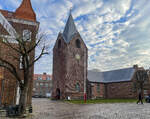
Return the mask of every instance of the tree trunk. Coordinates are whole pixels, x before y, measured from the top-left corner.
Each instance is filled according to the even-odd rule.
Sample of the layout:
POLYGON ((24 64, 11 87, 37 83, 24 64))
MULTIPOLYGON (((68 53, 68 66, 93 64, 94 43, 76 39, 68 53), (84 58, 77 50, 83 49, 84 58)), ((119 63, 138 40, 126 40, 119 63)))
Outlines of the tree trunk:
POLYGON ((21 91, 19 103, 19 115, 22 116, 27 113, 26 112, 27 99, 28 87, 26 86, 22 89, 21 90, 21 91))

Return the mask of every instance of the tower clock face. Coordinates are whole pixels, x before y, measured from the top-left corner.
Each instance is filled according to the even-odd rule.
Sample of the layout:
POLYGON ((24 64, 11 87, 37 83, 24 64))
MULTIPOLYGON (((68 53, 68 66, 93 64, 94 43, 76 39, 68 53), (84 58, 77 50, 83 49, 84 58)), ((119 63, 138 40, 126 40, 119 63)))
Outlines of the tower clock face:
POLYGON ((77 60, 80 60, 80 55, 78 54, 76 54, 75 57, 77 60))

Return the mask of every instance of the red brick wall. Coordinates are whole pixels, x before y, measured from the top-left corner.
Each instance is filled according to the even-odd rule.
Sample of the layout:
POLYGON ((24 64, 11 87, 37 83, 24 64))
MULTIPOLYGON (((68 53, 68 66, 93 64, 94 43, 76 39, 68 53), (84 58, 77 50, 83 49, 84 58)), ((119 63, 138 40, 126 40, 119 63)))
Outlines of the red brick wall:
MULTIPOLYGON (((4 88, 5 86, 4 92, 5 92, 2 98, 3 100, 2 104, 5 104, 10 105, 15 104, 16 100, 16 93, 17 87, 15 78, 10 72, 9 73, 7 69, 4 70, 4 72, 3 76, 4 75, 5 84, 4 88)), ((17 72, 20 72, 20 77, 23 77, 23 74, 19 67, 20 62, 16 61, 12 56, 20 57, 16 52, 9 48, 1 44, 0 45, 1 49, 2 49, 0 53, 1 53, 1 57, 4 57, 2 58, 7 59, 7 61, 12 63, 17 68, 17 72)), ((17 33, 22 34, 23 30, 25 29, 29 29, 32 33, 32 41, 31 41, 33 44, 36 34, 35 30, 37 29, 36 26, 32 26, 23 24, 10 22, 15 29, 16 29, 17 33)), ((29 87, 28 96, 28 98, 27 105, 30 106, 32 102, 32 93, 33 81, 31 80, 29 87)), ((34 50, 30 55, 30 59, 33 60, 34 58, 34 50)), ((33 79, 32 76, 33 78, 33 71, 34 65, 31 69, 30 76, 31 74, 31 79, 33 79)), ((17 44, 13 44, 14 47, 17 47, 17 44)))
MULTIPOLYGON (((56 48, 58 47, 58 41, 56 42, 56 46, 53 50, 53 74, 52 78, 53 76, 52 80, 53 78, 52 85, 53 83, 52 94, 52 98, 54 98, 54 100, 56 96, 56 92, 57 88, 59 88, 61 92, 61 98, 65 98, 65 82, 66 66, 66 62, 65 57, 66 59, 65 55, 66 49, 66 45, 63 40, 61 40, 61 47, 60 49, 56 48)), ((59 36, 58 40, 59 39, 63 39, 59 36)))
POLYGON ((133 82, 132 81, 130 82, 126 82, 112 83, 107 84, 107 98, 135 98, 136 97, 136 93, 134 91, 133 82))
POLYGON ((91 87, 91 91, 92 89, 91 94, 91 98, 93 99, 100 98, 104 98, 105 96, 105 85, 101 83, 94 83, 90 83, 91 87), (99 86, 99 90, 97 90, 98 86, 99 86), (98 85, 96 84, 100 84, 98 85))
POLYGON ((132 82, 127 82, 111 83, 106 83, 108 84, 101 83, 91 83, 90 81, 91 89, 91 97, 92 99, 101 98, 136 98, 136 94, 138 93, 134 92, 135 91, 133 87, 133 82, 131 81, 132 82), (98 93, 97 87, 98 85, 96 84, 99 84, 100 88, 99 86, 100 91, 98 93))

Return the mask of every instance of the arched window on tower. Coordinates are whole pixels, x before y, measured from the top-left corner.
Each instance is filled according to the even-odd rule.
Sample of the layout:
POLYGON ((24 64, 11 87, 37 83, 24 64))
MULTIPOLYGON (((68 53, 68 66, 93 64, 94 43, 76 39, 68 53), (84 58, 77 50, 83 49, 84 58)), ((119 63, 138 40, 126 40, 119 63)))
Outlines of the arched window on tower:
POLYGON ((61 48, 61 40, 59 38, 58 44, 58 48, 61 48))
POLYGON ((76 47, 79 48, 81 47, 80 40, 78 38, 76 41, 76 47))
POLYGON ((31 31, 26 29, 27 30, 23 30, 23 40, 26 41, 31 41, 31 35, 32 35, 31 31))
POLYGON ((76 87, 76 91, 80 92, 80 87, 79 83, 77 83, 75 89, 76 87))

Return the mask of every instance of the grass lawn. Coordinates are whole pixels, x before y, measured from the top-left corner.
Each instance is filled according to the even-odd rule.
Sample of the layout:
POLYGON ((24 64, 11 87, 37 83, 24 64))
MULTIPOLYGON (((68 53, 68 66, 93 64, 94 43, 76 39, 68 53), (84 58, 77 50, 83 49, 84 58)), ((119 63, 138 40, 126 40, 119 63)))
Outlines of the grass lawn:
MULTIPOLYGON (((90 104, 103 103, 136 103, 137 101, 137 99, 96 99, 90 100, 92 99, 88 100, 87 99, 86 103, 84 103, 84 100, 69 100, 71 101, 67 100, 65 102, 73 103, 74 104, 90 104)), ((145 102, 144 99, 143 102, 145 102)))

